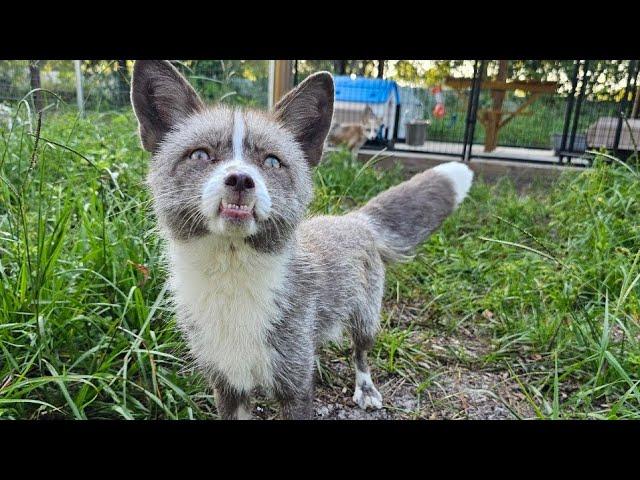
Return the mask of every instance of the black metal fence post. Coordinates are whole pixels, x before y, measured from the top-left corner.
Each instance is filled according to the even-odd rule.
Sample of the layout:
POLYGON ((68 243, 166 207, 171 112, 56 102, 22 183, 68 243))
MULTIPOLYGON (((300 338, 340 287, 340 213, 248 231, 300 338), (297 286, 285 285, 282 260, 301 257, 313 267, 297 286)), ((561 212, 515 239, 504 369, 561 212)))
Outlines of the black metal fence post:
MULTIPOLYGON (((573 120, 573 124, 571 130, 571 134, 568 149, 569 152, 573 152, 574 148, 575 141, 575 137, 577 132, 578 123, 580 119, 580 115, 581 109, 582 104, 589 80, 588 76, 589 60, 585 60, 583 64, 582 73, 582 80, 580 90, 575 108, 575 112, 573 120)), ((568 160, 571 164, 571 158, 569 155, 568 160)))
POLYGON ((626 118, 631 118, 633 107, 636 101, 637 92, 638 88, 638 75, 640 72, 640 60, 634 60, 635 68, 632 75, 631 84, 626 89, 631 92, 631 98, 629 99, 628 106, 626 113, 626 118))
POLYGON ((629 66, 628 74, 624 91, 624 95, 621 100, 619 105, 618 112, 618 119, 615 134, 613 148, 615 156, 619 154, 619 143, 621 135, 623 122, 627 108, 629 88, 633 77, 633 71, 635 68, 635 62, 631 59, 629 66))
POLYGON ((572 114, 576 91, 580 66, 580 60, 576 60, 574 71, 572 77, 572 86, 571 91, 567 99, 567 104, 565 114, 561 144, 558 153, 559 159, 559 163, 563 163, 564 153, 566 146, 566 141, 572 114))
POLYGON ((467 149, 469 140, 468 137, 471 126, 471 117, 474 92, 475 80, 477 74, 478 66, 479 61, 475 59, 474 64, 472 82, 472 86, 469 95, 467 112, 465 124, 465 129, 463 139, 462 161, 467 161, 467 149))
POLYGON ((482 81, 483 74, 486 60, 481 60, 478 67, 475 71, 475 75, 472 84, 472 89, 471 93, 472 101, 470 114, 471 114, 468 136, 468 148, 465 152, 465 161, 470 161, 474 138, 477 119, 477 112, 482 81))
POLYGON ((398 139, 398 134, 399 128, 401 104, 396 104, 395 114, 394 127, 393 131, 392 140, 392 144, 391 146, 395 145, 398 139))

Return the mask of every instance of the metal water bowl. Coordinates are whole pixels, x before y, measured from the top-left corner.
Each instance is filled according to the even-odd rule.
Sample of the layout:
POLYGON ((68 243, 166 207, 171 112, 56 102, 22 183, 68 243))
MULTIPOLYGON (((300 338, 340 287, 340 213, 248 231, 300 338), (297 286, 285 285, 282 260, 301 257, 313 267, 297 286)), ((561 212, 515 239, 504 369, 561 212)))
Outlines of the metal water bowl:
POLYGON ((405 124, 406 138, 405 140, 407 145, 416 146, 420 146, 424 144, 426 140, 427 129, 429 122, 425 120, 414 120, 405 124))

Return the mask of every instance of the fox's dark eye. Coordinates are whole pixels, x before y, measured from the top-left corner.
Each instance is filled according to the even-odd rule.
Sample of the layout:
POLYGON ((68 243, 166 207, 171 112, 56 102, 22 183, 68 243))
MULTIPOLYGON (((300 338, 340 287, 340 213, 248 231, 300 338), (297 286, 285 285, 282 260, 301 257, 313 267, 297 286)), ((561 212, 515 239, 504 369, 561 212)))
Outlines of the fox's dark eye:
POLYGON ((270 155, 264 160, 263 165, 268 168, 280 168, 281 164, 280 160, 276 157, 272 155, 270 155))
POLYGON ((191 160, 202 161, 210 161, 210 156, 205 150, 199 149, 194 151, 190 154, 190 158, 191 160))

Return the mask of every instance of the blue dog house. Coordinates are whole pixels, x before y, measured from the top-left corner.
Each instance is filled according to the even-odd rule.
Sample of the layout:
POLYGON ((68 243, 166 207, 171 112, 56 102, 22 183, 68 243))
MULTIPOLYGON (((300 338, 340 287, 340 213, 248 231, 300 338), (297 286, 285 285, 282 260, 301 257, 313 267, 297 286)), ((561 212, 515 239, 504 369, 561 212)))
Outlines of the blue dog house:
POLYGON ((375 138, 379 131, 384 139, 390 140, 396 130, 396 110, 400 102, 399 88, 395 81, 375 78, 340 76, 334 76, 335 85, 334 124, 351 124, 358 123, 363 125, 369 133, 369 139, 375 138))

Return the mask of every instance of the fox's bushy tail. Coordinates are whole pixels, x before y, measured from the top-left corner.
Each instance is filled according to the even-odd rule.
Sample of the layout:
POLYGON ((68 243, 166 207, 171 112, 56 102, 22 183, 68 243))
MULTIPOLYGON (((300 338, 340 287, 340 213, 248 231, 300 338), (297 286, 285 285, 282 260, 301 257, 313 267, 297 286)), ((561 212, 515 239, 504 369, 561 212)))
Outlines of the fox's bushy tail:
POLYGON ((387 263, 409 260, 416 246, 426 239, 455 209, 465 199, 473 180, 473 171, 465 164, 458 162, 449 162, 419 173, 408 180, 379 194, 357 211, 366 215, 375 232, 378 242, 378 249, 383 260, 387 263))

